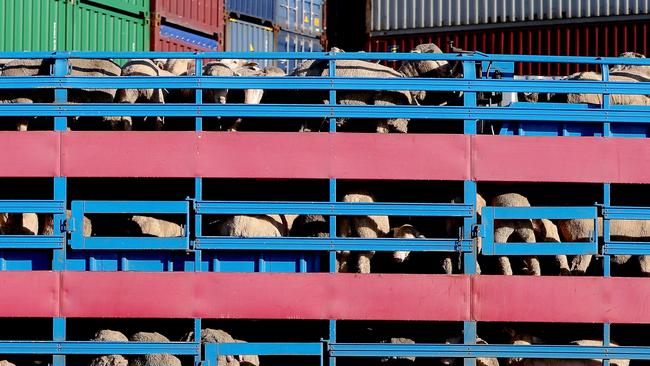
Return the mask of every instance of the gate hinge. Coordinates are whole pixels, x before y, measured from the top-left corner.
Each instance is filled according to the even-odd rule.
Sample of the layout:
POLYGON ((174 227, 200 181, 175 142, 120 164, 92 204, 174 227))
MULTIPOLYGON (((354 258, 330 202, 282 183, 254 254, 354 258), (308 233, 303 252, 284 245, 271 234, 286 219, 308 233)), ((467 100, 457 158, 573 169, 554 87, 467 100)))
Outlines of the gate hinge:
POLYGON ((71 233, 74 231, 75 223, 74 218, 69 218, 61 220, 60 227, 60 232, 71 233))

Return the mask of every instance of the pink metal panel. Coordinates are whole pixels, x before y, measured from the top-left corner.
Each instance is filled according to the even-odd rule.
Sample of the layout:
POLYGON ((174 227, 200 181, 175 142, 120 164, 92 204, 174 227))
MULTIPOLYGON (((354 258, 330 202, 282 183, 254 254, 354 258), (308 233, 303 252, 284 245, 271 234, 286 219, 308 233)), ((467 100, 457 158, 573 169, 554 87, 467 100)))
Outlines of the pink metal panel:
POLYGON ((32 271, 28 272, 16 271, 2 271, 0 274, 0 287, 2 290, 2 300, 0 303, 0 317, 55 317, 59 316, 59 274, 55 272, 41 271, 32 271))
POLYGON ((68 132, 62 133, 62 174, 69 177, 193 177, 196 170, 197 148, 196 143, 197 135, 193 132, 129 132, 68 132))
POLYGON ((557 137, 497 136, 478 135, 472 137, 472 179, 480 181, 529 182, 569 182, 650 183, 650 170, 640 168, 650 160, 650 140, 625 138, 557 137))
POLYGON ((650 292, 650 282, 643 278, 560 277, 504 276, 473 276, 472 281, 472 315, 475 320, 486 321, 531 322, 610 323, 650 323, 650 303, 648 299, 650 292))
POLYGON ((60 145, 59 134, 54 132, 38 132, 0 131, 0 145, 2 148, 2 159, 0 159, 0 177, 51 177, 60 175, 60 145))
POLYGON ((247 273, 153 273, 131 272, 63 272, 63 284, 62 313, 69 317, 112 317, 193 318, 317 319, 402 320, 438 320, 459 321, 470 319, 469 308, 469 276, 392 275, 247 273))

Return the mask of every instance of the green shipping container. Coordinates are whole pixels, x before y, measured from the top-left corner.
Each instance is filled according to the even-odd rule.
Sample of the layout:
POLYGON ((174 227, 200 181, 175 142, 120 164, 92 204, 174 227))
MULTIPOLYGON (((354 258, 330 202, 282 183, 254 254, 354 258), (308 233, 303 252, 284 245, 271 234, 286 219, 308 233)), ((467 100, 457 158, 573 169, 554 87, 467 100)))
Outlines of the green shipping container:
POLYGON ((0 37, 0 51, 39 51, 64 50, 87 51, 142 51, 149 50, 150 42, 149 11, 149 0, 0 0, 0 25, 2 33, 0 37))

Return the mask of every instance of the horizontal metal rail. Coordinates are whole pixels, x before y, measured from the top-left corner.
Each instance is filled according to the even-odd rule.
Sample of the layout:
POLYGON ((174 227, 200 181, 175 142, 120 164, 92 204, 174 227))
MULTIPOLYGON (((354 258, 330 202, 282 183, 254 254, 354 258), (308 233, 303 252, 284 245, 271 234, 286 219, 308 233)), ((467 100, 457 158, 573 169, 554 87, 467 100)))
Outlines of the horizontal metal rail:
POLYGON ((65 202, 61 200, 0 200, 0 212, 5 213, 42 213, 61 214, 65 214, 65 202))
POLYGON ((212 343, 204 344, 205 353, 216 355, 248 355, 271 356, 277 356, 281 355, 288 356, 321 356, 325 348, 324 343, 314 342, 309 343, 305 342, 302 343, 298 342, 293 343, 271 342, 265 343, 259 342, 253 343, 212 343))
POLYGON ((200 355, 200 347, 199 343, 179 342, 151 343, 139 342, 106 342, 84 341, 4 341, 0 343, 0 354, 35 354, 58 355, 90 355, 113 354, 132 355, 153 354, 164 353, 178 355, 200 355))
POLYGON ((289 237, 255 238, 220 237, 201 236, 196 238, 194 245, 194 249, 213 250, 254 250, 277 251, 288 251, 292 250, 309 251, 344 250, 355 251, 407 251, 430 252, 450 252, 455 251, 468 252, 472 251, 473 240, 467 239, 397 239, 375 238, 371 239, 363 238, 309 238, 289 237))
POLYGON ((427 60, 512 62, 572 63, 610 65, 622 64, 629 65, 650 65, 650 59, 607 57, 532 55, 486 54, 479 52, 462 54, 458 53, 427 53, 353 52, 219 52, 84 52, 66 51, 46 52, 0 52, 0 58, 15 59, 43 58, 58 59, 74 58, 79 59, 105 58, 126 59, 146 58, 151 59, 159 58, 174 59, 279 59, 360 60, 427 60))
POLYGON ((440 78, 361 78, 339 77, 229 77, 204 76, 200 77, 183 76, 167 77, 163 76, 157 77, 124 76, 108 77, 57 77, 37 76, 35 77, 0 77, 0 89, 15 89, 18 85, 22 88, 63 88, 70 89, 93 88, 128 88, 205 89, 244 89, 259 88, 268 89, 359 90, 415 90, 438 91, 462 91, 525 92, 610 94, 645 94, 650 86, 650 82, 624 82, 581 80, 537 80, 483 79, 473 80, 454 78, 450 79, 440 78))
POLYGON ((44 235, 0 235, 0 249, 60 249, 64 247, 65 243, 65 239, 63 235, 56 236, 44 235))
POLYGON ((452 217, 472 217, 474 212, 473 205, 463 204, 419 203, 353 203, 337 202, 333 203, 325 202, 257 202, 235 201, 195 201, 195 209, 197 214, 294 214, 347 215, 351 216, 358 215, 382 215, 405 216, 429 216, 452 217))
POLYGON ((78 211, 86 213, 109 214, 137 213, 142 214, 188 214, 189 206, 189 201, 72 201, 73 213, 78 211))
POLYGON ((492 207, 488 206, 482 209, 482 236, 484 236, 482 254, 487 255, 571 255, 598 254, 597 223, 598 207, 492 207), (590 242, 570 242, 520 243, 509 243, 496 242, 495 236, 496 220, 528 220, 543 219, 588 219, 593 220, 595 230, 590 242))
POLYGON ((564 345, 479 345, 449 344, 394 344, 334 343, 329 345, 329 355, 335 357, 452 357, 456 358, 469 357, 505 357, 555 359, 627 359, 646 360, 650 359, 650 347, 637 347, 623 346, 619 347, 564 345))
POLYGON ((455 119, 474 119, 502 121, 549 121, 647 123, 650 107, 643 106, 625 107, 614 106, 607 110, 594 108, 585 108, 570 104, 561 109, 539 103, 532 108, 510 107, 472 107, 450 106, 366 106, 307 104, 174 104, 99 104, 95 103, 79 104, 0 104, 0 116, 68 117, 81 116, 91 117, 122 116, 126 115, 136 117, 156 116, 165 117, 268 117, 319 118, 384 118, 455 119))
MULTIPOLYGON (((650 237, 645 239, 649 241, 615 241, 610 238, 605 237, 602 250, 603 254, 616 255, 650 255, 650 237)), ((602 212, 604 223, 611 225, 611 220, 650 220, 650 207, 616 206, 603 206, 602 212)))

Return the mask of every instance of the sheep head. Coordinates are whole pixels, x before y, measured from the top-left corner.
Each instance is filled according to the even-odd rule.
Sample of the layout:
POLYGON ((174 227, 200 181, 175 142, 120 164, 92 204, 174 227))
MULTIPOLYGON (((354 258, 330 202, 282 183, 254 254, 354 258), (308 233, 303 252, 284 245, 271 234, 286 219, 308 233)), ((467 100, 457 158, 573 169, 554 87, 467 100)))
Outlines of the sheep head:
MULTIPOLYGON (((396 238, 407 239, 424 238, 424 236, 417 231, 412 225, 406 224, 393 229, 393 237, 396 238)), ((403 263, 407 259, 410 254, 410 251, 394 251, 393 254, 393 260, 398 263, 403 263)))

